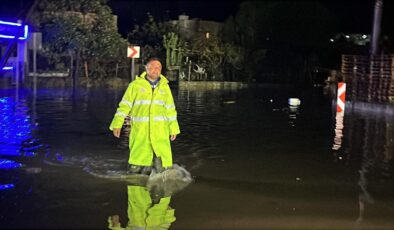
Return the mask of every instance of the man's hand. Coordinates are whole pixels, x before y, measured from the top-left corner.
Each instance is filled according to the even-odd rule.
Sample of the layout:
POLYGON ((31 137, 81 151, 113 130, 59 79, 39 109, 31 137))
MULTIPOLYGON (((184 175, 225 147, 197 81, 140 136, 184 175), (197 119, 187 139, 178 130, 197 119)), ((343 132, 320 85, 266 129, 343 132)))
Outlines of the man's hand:
POLYGON ((175 140, 177 135, 176 134, 174 135, 170 135, 170 140, 173 141, 175 140))
POLYGON ((113 131, 113 135, 118 138, 120 137, 121 129, 122 128, 114 128, 113 131))

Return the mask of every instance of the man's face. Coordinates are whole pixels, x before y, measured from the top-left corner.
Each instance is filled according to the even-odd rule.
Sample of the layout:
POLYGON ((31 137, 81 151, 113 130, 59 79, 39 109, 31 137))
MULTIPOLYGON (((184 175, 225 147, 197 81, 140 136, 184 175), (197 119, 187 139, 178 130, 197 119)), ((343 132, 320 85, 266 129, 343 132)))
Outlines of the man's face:
POLYGON ((162 67, 161 63, 158 61, 152 61, 147 64, 147 73, 149 77, 153 80, 155 80, 160 76, 162 67))

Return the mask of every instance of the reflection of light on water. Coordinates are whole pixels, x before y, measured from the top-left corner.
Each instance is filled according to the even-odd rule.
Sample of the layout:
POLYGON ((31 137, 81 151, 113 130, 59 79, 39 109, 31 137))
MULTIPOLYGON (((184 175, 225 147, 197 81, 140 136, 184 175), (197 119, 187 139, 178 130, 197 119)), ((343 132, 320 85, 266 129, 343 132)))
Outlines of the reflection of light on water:
POLYGON ((22 167, 22 164, 11 160, 4 159, 0 159, 0 169, 9 169, 22 167))
POLYGON ((342 112, 340 112, 336 114, 336 120, 335 133, 334 142, 332 148, 334 150, 338 150, 342 147, 342 143, 344 124, 344 113, 342 112))
POLYGON ((0 190, 2 190, 14 188, 14 184, 0 184, 0 190))
POLYGON ((290 126, 294 127, 296 124, 295 120, 297 119, 297 113, 296 113, 291 110, 290 111, 288 115, 289 119, 290 119, 289 122, 290 126))
POLYGON ((296 126, 296 122, 297 116, 299 113, 299 107, 301 103, 301 101, 297 98, 289 98, 288 101, 288 112, 289 124, 291 127, 295 127, 296 126))
POLYGON ((367 218, 369 213, 382 212, 379 208, 381 205, 385 205, 386 197, 391 194, 390 187, 392 179, 392 162, 394 150, 394 116, 392 116, 394 110, 372 104, 359 104, 355 103, 346 105, 351 108, 347 114, 345 122, 342 114, 337 114, 336 118, 335 135, 333 147, 335 160, 340 160, 345 159, 347 168, 353 168, 358 174, 358 179, 356 185, 358 192, 356 195, 358 198, 358 218, 356 221, 360 224, 367 218), (343 150, 344 155, 339 155, 339 149, 343 150), (385 188, 388 186, 384 191, 380 188, 385 188), (351 164, 357 162, 357 165, 351 164))
POLYGON ((299 111, 299 107, 297 106, 293 106, 289 105, 288 116, 289 120, 289 124, 291 127, 295 127, 296 125, 296 121, 298 113, 299 115, 298 109, 299 111))
POLYGON ((365 217, 366 204, 372 204, 375 202, 374 199, 368 190, 368 175, 372 173, 375 164, 379 162, 378 157, 379 153, 377 153, 378 149, 374 149, 380 145, 376 145, 378 141, 376 138, 372 138, 369 134, 379 135, 379 131, 375 129, 379 126, 373 123, 376 123, 367 119, 365 121, 364 131, 363 134, 365 135, 363 139, 364 141, 362 151, 362 160, 361 165, 359 171, 359 175, 360 175, 358 183, 359 189, 359 216, 357 222, 363 221, 365 217))
POLYGON ((391 175, 390 166, 392 158, 394 144, 393 141, 393 137, 394 129, 392 124, 385 119, 384 122, 373 119, 366 118, 365 121, 364 129, 362 133, 364 142, 362 148, 362 160, 359 172, 360 177, 358 182, 359 190, 359 217, 356 221, 363 221, 365 218, 365 211, 368 204, 375 204, 375 199, 369 190, 371 190, 368 182, 374 182, 385 179, 392 180, 391 175))
POLYGON ((16 101, 10 97, 4 97, 0 99, 0 155, 5 155, 20 156, 23 149, 26 148, 26 156, 34 156, 33 150, 40 147, 32 138, 32 130, 36 127, 32 123, 30 118, 28 108, 25 103, 16 101))

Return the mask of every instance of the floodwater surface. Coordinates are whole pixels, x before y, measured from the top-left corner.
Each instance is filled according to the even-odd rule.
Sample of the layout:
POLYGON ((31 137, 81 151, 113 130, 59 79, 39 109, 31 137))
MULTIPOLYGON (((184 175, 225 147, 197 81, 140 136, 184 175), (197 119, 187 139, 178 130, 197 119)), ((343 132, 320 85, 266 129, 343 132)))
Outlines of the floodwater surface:
POLYGON ((35 96, 28 90, 2 90, 0 94, 0 228, 35 229, 106 229, 114 223, 124 227, 159 226, 172 229, 394 229, 394 187, 393 178, 394 122, 393 108, 368 105, 371 109, 360 109, 356 103, 348 103, 343 116, 336 114, 334 102, 318 89, 306 91, 283 87, 261 87, 241 90, 200 90, 178 89, 173 90, 181 133, 172 145, 174 161, 183 170, 170 172, 161 177, 128 177, 126 171, 128 154, 126 137, 115 139, 108 128, 124 90, 98 88, 80 89, 73 93, 71 89, 40 89, 35 96), (191 176, 192 180, 183 185, 168 182, 164 179, 191 176), (297 106, 289 106, 288 98, 299 98, 302 103, 297 106))

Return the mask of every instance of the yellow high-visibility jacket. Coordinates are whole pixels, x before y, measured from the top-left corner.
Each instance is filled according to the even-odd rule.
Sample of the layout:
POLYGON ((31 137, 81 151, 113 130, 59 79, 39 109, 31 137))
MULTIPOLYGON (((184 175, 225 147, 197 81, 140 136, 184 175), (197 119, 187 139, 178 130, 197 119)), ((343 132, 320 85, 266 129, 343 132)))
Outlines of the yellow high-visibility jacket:
POLYGON ((147 72, 144 72, 134 81, 130 83, 120 103, 116 113, 110 125, 110 130, 122 127, 124 120, 127 115, 131 115, 131 129, 129 141, 130 154, 129 159, 129 164, 144 166, 152 166, 153 154, 162 159, 163 167, 172 167, 172 155, 169 137, 171 135, 179 134, 180 130, 177 120, 177 115, 171 91, 168 84, 168 80, 162 75, 160 75, 160 80, 157 87, 153 90, 150 84, 145 78, 147 72))

